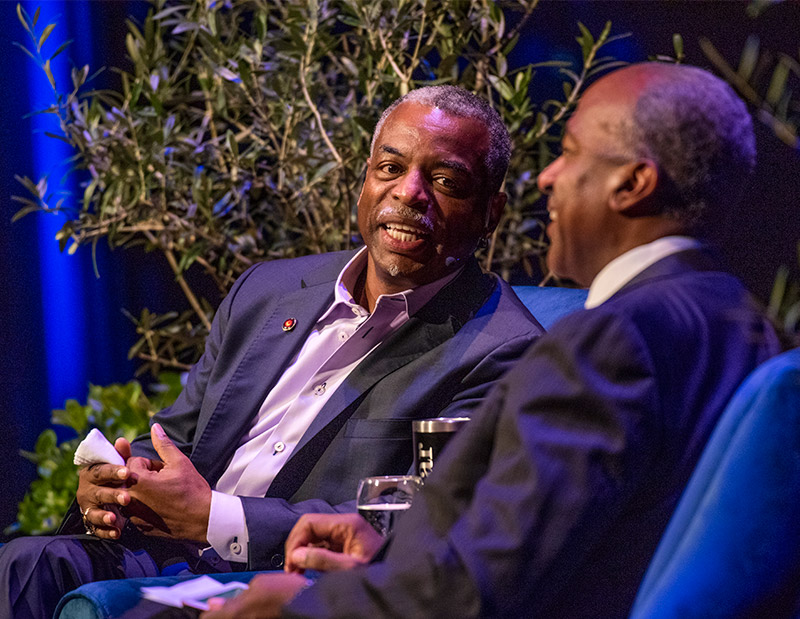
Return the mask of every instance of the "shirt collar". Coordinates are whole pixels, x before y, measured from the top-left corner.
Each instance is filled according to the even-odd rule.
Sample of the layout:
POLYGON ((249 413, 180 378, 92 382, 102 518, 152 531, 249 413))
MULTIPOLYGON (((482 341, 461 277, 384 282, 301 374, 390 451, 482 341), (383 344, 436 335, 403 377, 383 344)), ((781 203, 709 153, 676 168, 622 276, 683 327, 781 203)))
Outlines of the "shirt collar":
POLYGON ((595 307, 606 301, 636 276, 648 267, 671 254, 686 250, 700 247, 700 242, 694 238, 683 236, 666 236, 628 251, 608 263, 598 274, 591 283, 585 305, 587 309, 595 307))
MULTIPOLYGON (((359 277, 367 267, 368 254, 367 248, 363 246, 356 254, 344 267, 336 280, 334 301, 326 316, 338 304, 343 303, 352 308, 359 308, 363 311, 363 315, 368 315, 368 310, 359 305, 354 299, 352 293, 355 289, 359 277)), ((376 300, 376 307, 386 299, 402 299, 403 303, 402 307, 409 317, 413 315, 459 274, 463 268, 463 266, 455 271, 433 282, 397 293, 389 295, 380 295, 376 300)))

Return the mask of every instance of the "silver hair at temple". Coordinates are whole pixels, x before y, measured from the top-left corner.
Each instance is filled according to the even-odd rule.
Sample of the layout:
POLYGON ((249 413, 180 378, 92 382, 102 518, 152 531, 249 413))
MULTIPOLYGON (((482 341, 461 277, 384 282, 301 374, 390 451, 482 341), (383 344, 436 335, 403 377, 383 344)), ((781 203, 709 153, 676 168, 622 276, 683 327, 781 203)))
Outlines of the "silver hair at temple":
POLYGON ((374 130, 370 151, 374 148, 375 142, 386 119, 401 103, 412 102, 438 108, 457 117, 478 119, 486 126, 489 136, 489 148, 485 161, 490 189, 493 193, 499 190, 508 168, 512 147, 509 133, 498 112, 484 99, 462 88, 449 85, 438 85, 419 88, 411 91, 388 106, 381 116, 374 130))
POLYGON ((682 65, 662 65, 659 77, 646 87, 637 103, 632 124, 632 145, 637 155, 652 158, 660 166, 674 198, 666 212, 691 224, 697 224, 713 216, 718 207, 724 207, 739 197, 746 181, 755 166, 756 151, 752 120, 743 102, 723 80, 700 68, 682 65))

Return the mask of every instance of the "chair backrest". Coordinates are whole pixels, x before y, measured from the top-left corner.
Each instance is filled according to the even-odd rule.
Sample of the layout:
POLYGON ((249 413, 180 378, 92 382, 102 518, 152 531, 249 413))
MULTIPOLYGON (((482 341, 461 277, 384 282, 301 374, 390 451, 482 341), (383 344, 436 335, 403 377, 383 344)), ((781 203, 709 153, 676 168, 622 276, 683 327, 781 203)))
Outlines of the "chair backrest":
POLYGON ((549 329, 552 324, 565 315, 582 308, 588 292, 586 289, 576 289, 553 287, 523 286, 512 286, 514 291, 523 303, 545 329, 549 329))
POLYGON ((659 545, 639 590, 631 615, 632 619, 707 617, 783 617, 796 615, 800 592, 800 349, 795 349, 767 361, 754 371, 737 391, 722 416, 709 441, 659 545))

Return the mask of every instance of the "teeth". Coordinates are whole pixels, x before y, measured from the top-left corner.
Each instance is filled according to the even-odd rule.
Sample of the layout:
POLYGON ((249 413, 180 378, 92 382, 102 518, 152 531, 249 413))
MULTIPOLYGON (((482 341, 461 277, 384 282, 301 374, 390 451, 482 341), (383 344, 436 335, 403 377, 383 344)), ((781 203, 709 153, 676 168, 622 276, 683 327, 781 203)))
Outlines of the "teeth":
POLYGON ((415 228, 397 224, 392 224, 390 225, 386 225, 385 228, 390 237, 401 242, 411 242, 419 239, 421 236, 415 228))

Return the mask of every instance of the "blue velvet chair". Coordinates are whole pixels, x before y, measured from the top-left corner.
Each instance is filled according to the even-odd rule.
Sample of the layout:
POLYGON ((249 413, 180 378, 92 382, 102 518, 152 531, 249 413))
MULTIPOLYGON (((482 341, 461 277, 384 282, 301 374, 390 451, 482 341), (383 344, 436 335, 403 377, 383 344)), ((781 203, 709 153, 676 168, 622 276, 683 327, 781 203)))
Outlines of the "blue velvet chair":
MULTIPOLYGON (((60 602, 55 614, 58 619, 102 619, 144 616, 154 613, 160 606, 141 599, 139 591, 142 586, 170 586, 192 576, 176 575, 173 568, 173 573, 159 577, 95 582, 84 585, 64 596, 60 602)), ((523 302, 545 328, 549 328, 557 319, 582 307, 588 290, 551 287, 515 286, 514 290, 523 302)), ((215 575, 213 577, 223 582, 233 580, 248 581, 254 573, 215 575)))
POLYGON ((705 617, 797 617, 800 598, 800 349, 794 349, 765 363, 755 371, 739 389, 725 411, 708 444, 669 524, 640 588, 630 619, 655 619, 705 617))
POLYGON ((523 303, 542 325, 545 329, 549 329, 558 319, 582 307, 588 293, 588 289, 576 289, 552 287, 522 286, 513 286, 514 291, 523 303))

